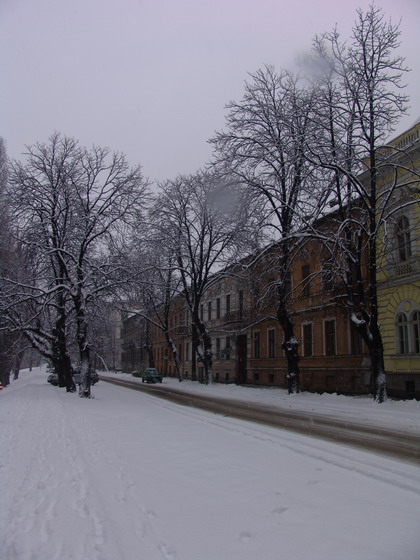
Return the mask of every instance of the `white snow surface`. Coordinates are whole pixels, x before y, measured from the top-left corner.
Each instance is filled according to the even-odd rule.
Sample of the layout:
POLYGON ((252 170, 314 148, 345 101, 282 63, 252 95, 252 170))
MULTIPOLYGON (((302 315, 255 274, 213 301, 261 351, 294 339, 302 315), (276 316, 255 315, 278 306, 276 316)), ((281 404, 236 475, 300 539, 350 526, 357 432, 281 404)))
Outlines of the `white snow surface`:
MULTIPOLYGON (((1 484, 0 519, 0 560, 420 560, 420 466, 310 437, 184 407, 147 394, 100 381, 93 389, 94 399, 83 399, 47 383, 45 368, 25 370, 0 393, 0 462, 1 484)), ((164 378, 163 384, 298 410, 302 409, 414 433, 420 430, 420 403, 414 401, 374 404, 371 399, 305 394, 288 396, 282 389, 250 388, 218 385, 206 386, 164 378)), ((117 377, 134 379, 121 373, 117 377)))

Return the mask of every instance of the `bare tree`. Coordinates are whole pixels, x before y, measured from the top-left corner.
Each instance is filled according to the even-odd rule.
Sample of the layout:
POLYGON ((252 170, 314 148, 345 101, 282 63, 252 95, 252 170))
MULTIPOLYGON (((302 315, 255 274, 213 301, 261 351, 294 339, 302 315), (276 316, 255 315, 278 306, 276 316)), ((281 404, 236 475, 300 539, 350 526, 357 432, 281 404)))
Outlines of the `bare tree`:
POLYGON ((143 344, 148 353, 150 367, 154 367, 152 344, 150 340, 150 327, 153 326, 162 332, 165 337, 168 349, 173 358, 178 379, 182 382, 182 375, 177 347, 174 338, 174 329, 178 329, 179 325, 171 326, 170 317, 174 303, 181 290, 180 286, 181 280, 177 273, 176 256, 172 251, 172 247, 167 245, 166 239, 162 239, 162 217, 157 209, 152 210, 152 219, 149 225, 146 240, 139 248, 137 239, 132 239, 136 249, 131 253, 133 269, 137 270, 133 277, 134 281, 127 285, 127 289, 122 294, 121 308, 131 316, 136 314, 146 326, 144 330, 143 344))
MULTIPOLYGON (((8 178, 8 167, 6 150, 4 140, 0 136, 0 204, 2 215, 2 219, 0 223, 0 266, 1 276, 12 269, 14 261, 13 248, 11 241, 8 206, 5 194, 8 178)), ((5 300, 4 295, 5 287, 3 281, 0 279, 0 383, 4 386, 9 385, 11 364, 12 357, 10 351, 14 338, 9 331, 5 328, 7 324, 7 319, 4 312, 5 306, 5 300)))
POLYGON ((147 184, 139 167, 131 169, 122 154, 112 153, 107 149, 94 147, 90 150, 80 147, 75 140, 54 133, 47 144, 38 144, 28 148, 26 164, 14 162, 10 195, 14 202, 16 213, 16 230, 22 243, 33 250, 39 264, 39 275, 30 290, 39 292, 39 298, 51 298, 57 314, 53 336, 55 344, 66 344, 66 322, 69 317, 69 312, 73 314, 81 369, 81 396, 90 396, 91 344, 89 336, 89 307, 114 289, 115 285, 125 281, 122 264, 113 255, 113 251, 124 238, 128 228, 137 221, 147 194, 147 184))
POLYGON ((258 209, 258 215, 262 216, 259 227, 267 231, 271 230, 273 239, 277 245, 276 261, 277 277, 276 317, 282 327, 284 335, 283 346, 287 360, 289 387, 290 392, 299 391, 299 355, 290 308, 290 268, 294 245, 303 222, 303 216, 310 218, 316 215, 322 202, 316 195, 316 184, 313 168, 305 158, 304 147, 310 124, 309 116, 314 97, 300 85, 296 78, 285 72, 279 74, 270 66, 251 74, 251 81, 246 84, 244 98, 239 102, 232 102, 227 105, 228 110, 226 130, 217 134, 211 141, 215 145, 216 165, 225 167, 234 175, 251 198, 258 209), (309 195, 309 186, 312 190, 309 195))
POLYGON ((395 157, 395 149, 386 149, 386 139, 395 127, 404 111, 407 98, 401 91, 405 60, 395 52, 399 45, 399 27, 385 20, 382 10, 372 5, 366 13, 359 11, 349 44, 341 41, 337 30, 315 38, 313 65, 317 69, 315 87, 317 103, 312 114, 312 133, 307 139, 306 151, 312 164, 321 167, 331 178, 330 201, 336 208, 336 237, 327 239, 326 243, 330 256, 330 272, 338 272, 347 291, 347 302, 353 322, 369 348, 372 370, 373 394, 380 403, 384 400, 386 393, 382 338, 378 318, 377 274, 379 234, 390 211, 389 203, 396 188, 402 185, 395 170, 402 162, 395 157), (386 189, 379 188, 385 174, 395 174, 386 189), (364 281, 363 266, 367 267, 367 282, 364 281))
POLYGON ((180 294, 184 297, 191 317, 193 355, 204 365, 204 383, 212 382, 212 341, 201 313, 201 306, 206 289, 211 285, 213 273, 230 259, 246 223, 246 213, 236 188, 236 184, 221 178, 213 173, 200 173, 190 176, 182 176, 161 186, 155 209, 156 215, 159 215, 159 234, 176 259, 176 270, 181 282, 180 294))

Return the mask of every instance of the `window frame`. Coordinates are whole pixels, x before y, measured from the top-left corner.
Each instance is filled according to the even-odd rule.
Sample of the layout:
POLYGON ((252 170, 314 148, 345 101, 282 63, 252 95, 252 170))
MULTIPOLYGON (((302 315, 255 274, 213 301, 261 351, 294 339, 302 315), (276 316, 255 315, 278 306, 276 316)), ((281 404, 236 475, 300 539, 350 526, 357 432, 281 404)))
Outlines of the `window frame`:
POLYGON ((334 318, 324 319, 323 329, 324 343, 324 352, 325 356, 337 356, 337 336, 336 319, 334 318), (327 330, 328 325, 334 325, 334 329, 331 331, 327 330))
POLYGON ((276 357, 276 329, 274 328, 268 328, 267 331, 267 357, 271 359, 277 358, 276 357))
POLYGON ((409 218, 405 215, 401 215, 396 222, 395 228, 395 232, 397 259, 398 263, 405 263, 411 259, 412 253, 411 243, 410 226, 410 222, 409 218))
POLYGON ((306 357, 312 357, 314 354, 314 342, 313 323, 311 322, 307 322, 302 324, 302 348, 303 356, 306 357), (307 329, 310 328, 310 342, 307 341, 305 330, 307 329), (307 352, 308 344, 310 344, 310 349, 309 353, 307 352))
POLYGON ((406 311, 400 308, 395 315, 395 340, 396 354, 399 356, 420 356, 420 310, 417 306, 409 311, 406 311))
POLYGON ((227 316, 231 311, 231 296, 230 294, 226 294, 225 298, 226 312, 227 316))
POLYGON ((409 354, 409 323, 407 315, 404 311, 398 312, 396 317, 397 337, 397 354, 401 355, 405 355, 409 354))
POLYGON ((260 331, 254 331, 253 336, 253 349, 254 359, 260 359, 261 355, 261 342, 260 331))

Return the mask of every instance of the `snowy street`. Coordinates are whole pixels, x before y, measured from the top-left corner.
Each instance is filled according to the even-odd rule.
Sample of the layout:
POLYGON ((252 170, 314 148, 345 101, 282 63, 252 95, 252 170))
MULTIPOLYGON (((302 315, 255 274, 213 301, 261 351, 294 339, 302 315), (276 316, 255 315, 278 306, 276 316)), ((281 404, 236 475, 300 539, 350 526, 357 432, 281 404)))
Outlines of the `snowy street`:
MULTIPOLYGON (((0 560, 367 560, 420 560, 420 466, 289 432, 174 404, 150 395, 100 381, 93 389, 94 399, 86 400, 47 384, 45 370, 22 371, 20 377, 0 393, 0 430, 2 489, 0 512, 0 560)), ((412 402, 373 408, 372 416, 389 425, 394 410, 396 428, 417 431, 420 403, 412 402)), ((329 414, 342 403, 343 415, 351 415, 351 400, 330 399, 329 414)), ((316 402, 316 395, 294 399, 297 407, 316 402)), ((355 414, 362 419, 361 408, 355 407, 355 414)), ((274 399, 274 391, 265 393, 274 399)))
POLYGON ((303 393, 288 395, 286 390, 276 387, 259 387, 242 385, 214 383, 207 386, 186 380, 181 383, 175 378, 165 378, 165 384, 155 384, 141 383, 139 378, 134 378, 127 374, 102 374, 101 378, 105 381, 139 390, 184 406, 197 408, 225 416, 263 424, 269 426, 308 435, 378 453, 386 456, 420 465, 420 425, 415 405, 409 415, 408 403, 404 402, 388 401, 380 406, 367 396, 355 398, 330 394, 303 393), (395 420, 395 415, 404 423, 398 428, 395 420), (338 402, 343 407, 337 410, 338 402), (381 418, 380 411, 385 413, 381 418), (345 404, 349 408, 345 412, 345 404))

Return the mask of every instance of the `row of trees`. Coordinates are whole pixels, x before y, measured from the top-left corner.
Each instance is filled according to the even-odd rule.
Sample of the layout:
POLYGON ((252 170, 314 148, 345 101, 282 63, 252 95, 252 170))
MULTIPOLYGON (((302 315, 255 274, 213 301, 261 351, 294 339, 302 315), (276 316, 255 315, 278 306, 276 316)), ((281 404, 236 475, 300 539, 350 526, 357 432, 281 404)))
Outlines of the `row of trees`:
POLYGON ((136 223, 146 202, 148 186, 139 167, 130 169, 123 155, 110 153, 105 149, 95 147, 90 150, 80 147, 75 140, 54 134, 47 144, 38 144, 28 148, 26 163, 15 162, 10 165, 6 191, 7 203, 12 219, 10 230, 13 240, 13 262, 9 259, 9 266, 4 268, 2 276, 2 317, 8 332, 25 337, 36 350, 50 362, 58 373, 60 385, 74 391, 68 341, 75 341, 81 366, 81 395, 90 397, 91 339, 89 327, 93 322, 99 302, 106 302, 119 282, 122 253, 127 231, 136 223))
POLYGON ((342 42, 336 30, 315 38, 312 52, 302 61, 300 75, 265 67, 250 75, 242 100, 228 104, 226 128, 213 137, 214 157, 207 170, 163 182, 152 194, 140 168, 129 169, 125 157, 97 147, 87 151, 74 140, 55 134, 48 143, 29 147, 26 163, 12 162, 6 191, 13 218, 11 226, 16 257, 12 268, 2 270, 2 306, 3 328, 24 335, 58 370, 61 384, 71 390, 69 343, 71 337, 76 341, 83 374, 83 394, 89 396, 88 372, 91 365, 92 327, 97 310, 118 299, 126 309, 140 314, 163 331, 177 364, 177 350, 171 336, 170 307, 175 295, 184 297, 189 311, 193 354, 204 365, 206 381, 211 381, 212 341, 199 309, 216 273, 231 274, 228 264, 255 253, 265 244, 275 240, 279 248, 276 270, 277 318, 283 329, 291 391, 299 390, 299 354, 290 307, 288 278, 294 249, 306 237, 316 236, 326 244, 326 270, 342 281, 354 322, 370 350, 375 395, 380 402, 385 396, 383 348, 379 326, 376 284, 379 232, 388 215, 387 203, 397 185, 396 177, 386 192, 378 191, 378 178, 385 167, 388 172, 397 163, 382 147, 405 110, 407 99, 401 90, 404 60, 395 53, 400 41, 398 27, 385 20, 381 10, 373 6, 365 13, 359 11, 349 43, 342 42), (327 233, 314 227, 333 204, 337 215, 337 231, 327 233), (364 255, 368 255, 368 287, 366 291, 361 281, 364 255))

